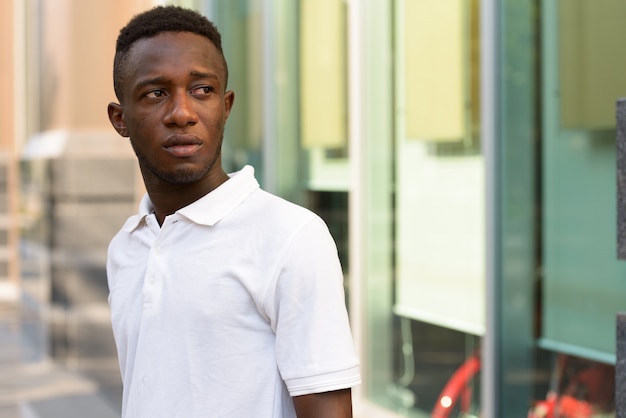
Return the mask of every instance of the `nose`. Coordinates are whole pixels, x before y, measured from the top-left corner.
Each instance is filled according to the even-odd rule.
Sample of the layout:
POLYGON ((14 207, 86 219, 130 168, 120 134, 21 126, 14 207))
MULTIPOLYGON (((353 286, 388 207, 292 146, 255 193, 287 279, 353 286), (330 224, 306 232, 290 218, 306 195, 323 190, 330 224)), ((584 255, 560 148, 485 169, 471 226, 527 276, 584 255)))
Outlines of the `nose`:
POLYGON ((170 96, 170 105, 164 117, 164 123, 167 125, 172 125, 182 127, 195 124, 198 120, 198 116, 194 108, 193 99, 187 91, 178 91, 170 96))

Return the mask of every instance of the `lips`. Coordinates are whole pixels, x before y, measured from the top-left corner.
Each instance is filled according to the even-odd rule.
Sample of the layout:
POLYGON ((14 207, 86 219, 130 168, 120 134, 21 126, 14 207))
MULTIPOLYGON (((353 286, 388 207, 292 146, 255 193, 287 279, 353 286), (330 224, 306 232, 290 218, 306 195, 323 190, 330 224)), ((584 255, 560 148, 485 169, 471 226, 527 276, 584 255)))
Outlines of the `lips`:
POLYGON ((198 138, 193 135, 172 135, 162 145, 163 149, 170 153, 174 156, 180 158, 191 157, 202 147, 203 143, 198 138))

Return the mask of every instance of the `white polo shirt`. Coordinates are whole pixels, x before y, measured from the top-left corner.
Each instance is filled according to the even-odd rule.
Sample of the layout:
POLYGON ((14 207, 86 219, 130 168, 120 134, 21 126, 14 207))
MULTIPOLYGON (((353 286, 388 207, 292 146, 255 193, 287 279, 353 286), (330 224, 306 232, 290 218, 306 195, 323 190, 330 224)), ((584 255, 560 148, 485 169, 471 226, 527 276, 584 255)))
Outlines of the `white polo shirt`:
POLYGON ((261 190, 251 167, 247 166, 205 197, 167 217, 160 228, 147 195, 141 202, 139 214, 130 218, 110 243, 107 267, 112 323, 124 386, 122 415, 126 418, 238 418, 279 418, 296 417, 291 396, 348 388, 360 383, 358 361, 354 351, 344 300, 342 273, 335 245, 325 224, 313 213, 261 190))

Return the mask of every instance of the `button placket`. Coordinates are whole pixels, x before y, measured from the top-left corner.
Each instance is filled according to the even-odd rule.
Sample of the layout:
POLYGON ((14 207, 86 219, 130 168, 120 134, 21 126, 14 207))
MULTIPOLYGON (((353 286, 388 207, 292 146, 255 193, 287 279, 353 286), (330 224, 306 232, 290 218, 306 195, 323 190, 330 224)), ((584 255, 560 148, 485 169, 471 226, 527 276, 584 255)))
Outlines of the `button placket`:
POLYGON ((167 270, 167 247, 164 243, 169 229, 179 220, 177 215, 169 215, 165 220, 163 224, 158 230, 157 235, 152 243, 152 247, 150 252, 144 279, 143 294, 144 292, 144 306, 158 304, 163 291, 164 281, 164 275, 167 270))

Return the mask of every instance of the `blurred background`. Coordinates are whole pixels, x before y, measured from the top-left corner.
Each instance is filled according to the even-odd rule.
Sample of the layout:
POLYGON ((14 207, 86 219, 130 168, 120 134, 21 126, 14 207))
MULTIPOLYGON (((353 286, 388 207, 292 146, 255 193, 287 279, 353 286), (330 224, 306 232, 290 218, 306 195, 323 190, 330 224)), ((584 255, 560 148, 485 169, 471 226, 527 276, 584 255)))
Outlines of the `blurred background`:
POLYGON ((345 284, 354 337, 362 362, 363 384, 353 391, 356 418, 443 417, 615 417, 615 315, 626 308, 626 264, 616 257, 615 101, 626 94, 625 1, 617 0, 133 0, 1 0, 0 5, 0 283, 0 418, 119 417, 121 405, 121 384, 109 319, 105 265, 107 242, 133 212, 144 190, 128 140, 117 136, 107 120, 106 105, 115 98, 112 86, 112 63, 118 30, 135 14, 154 5, 170 3, 195 8, 215 22, 220 30, 236 101, 225 136, 223 161, 228 172, 253 164, 264 189, 312 209, 326 220, 337 242, 345 274, 345 284))

